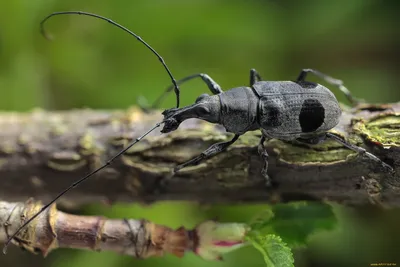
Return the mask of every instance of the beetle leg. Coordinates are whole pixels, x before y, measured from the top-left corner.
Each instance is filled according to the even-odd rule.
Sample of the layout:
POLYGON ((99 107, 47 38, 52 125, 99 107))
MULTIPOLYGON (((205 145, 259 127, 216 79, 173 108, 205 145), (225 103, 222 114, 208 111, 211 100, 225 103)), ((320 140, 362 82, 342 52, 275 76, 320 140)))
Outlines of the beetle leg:
POLYGON ((196 165, 201 161, 211 157, 223 151, 229 147, 231 145, 241 136, 236 134, 230 141, 217 143, 212 145, 198 156, 184 163, 179 165, 174 168, 174 173, 175 173, 181 169, 188 166, 196 165))
POLYGON ((343 81, 329 76, 318 71, 313 69, 303 69, 299 75, 297 79, 297 82, 305 81, 305 79, 308 73, 312 73, 316 76, 324 80, 328 83, 339 88, 339 89, 346 97, 350 103, 354 106, 358 105, 361 101, 352 96, 351 92, 343 85, 343 81))
MULTIPOLYGON (((214 81, 209 75, 201 73, 197 73, 199 74, 194 74, 183 78, 177 81, 178 86, 179 85, 187 81, 200 77, 206 84, 212 94, 218 94, 223 92, 219 84, 214 81)), ((139 97, 138 102, 139 107, 144 111, 147 112, 151 109, 158 109, 161 103, 170 92, 174 89, 174 85, 170 85, 154 102, 151 106, 150 108, 146 107, 147 105, 145 100, 144 97, 139 97)))
POLYGON ((301 138, 295 139, 298 141, 302 143, 314 145, 324 142, 326 139, 330 139, 335 141, 341 144, 347 148, 356 152, 363 156, 364 156, 378 163, 382 166, 385 171, 392 172, 394 171, 392 167, 384 162, 374 155, 366 151, 365 149, 349 143, 341 137, 333 133, 329 132, 328 132, 323 135, 316 136, 316 137, 305 138, 301 138))
POLYGON ((368 152, 363 148, 351 144, 338 135, 329 132, 327 133, 326 134, 327 138, 334 140, 347 148, 356 152, 363 156, 367 157, 371 160, 376 162, 381 165, 382 168, 386 171, 391 173, 395 172, 391 166, 384 162, 374 155, 368 152))
POLYGON ((253 86, 255 82, 261 81, 262 79, 260 75, 255 69, 251 69, 250 72, 250 86, 253 86))
POLYGON ((264 162, 264 165, 262 169, 261 173, 265 179, 265 182, 267 187, 271 186, 271 180, 267 173, 268 169, 268 162, 269 156, 265 147, 264 144, 267 138, 263 135, 262 134, 258 147, 258 152, 259 154, 262 158, 264 162))

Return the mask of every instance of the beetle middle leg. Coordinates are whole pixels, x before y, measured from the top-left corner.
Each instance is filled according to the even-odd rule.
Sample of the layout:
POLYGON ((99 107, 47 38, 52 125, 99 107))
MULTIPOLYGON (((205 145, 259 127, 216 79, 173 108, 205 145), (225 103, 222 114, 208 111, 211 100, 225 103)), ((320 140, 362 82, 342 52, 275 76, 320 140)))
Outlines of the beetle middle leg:
MULTIPOLYGON (((183 78, 177 81, 178 86, 179 85, 183 83, 191 80, 195 78, 199 78, 200 77, 204 83, 206 83, 207 86, 212 94, 218 94, 223 92, 219 84, 214 81, 209 75, 202 73, 197 73, 199 74, 194 74, 183 78)), ((161 103, 170 92, 174 89, 174 85, 170 85, 172 86, 167 87, 163 93, 158 97, 150 107, 150 108, 146 107, 145 101, 142 96, 137 103, 142 110, 147 111, 151 109, 157 109, 159 108, 161 103)))
POLYGON ((184 163, 179 165, 174 168, 174 173, 175 173, 181 169, 188 166, 196 165, 200 162, 217 154, 225 150, 231 145, 241 136, 236 134, 230 141, 217 143, 212 145, 198 156, 184 163))
POLYGON ((339 89, 346 97, 350 103, 354 106, 358 105, 361 101, 352 96, 351 92, 343 85, 343 81, 338 79, 336 79, 318 71, 313 69, 303 69, 299 75, 296 81, 298 82, 305 81, 305 79, 308 73, 312 73, 316 76, 326 81, 326 82, 339 88, 339 89))

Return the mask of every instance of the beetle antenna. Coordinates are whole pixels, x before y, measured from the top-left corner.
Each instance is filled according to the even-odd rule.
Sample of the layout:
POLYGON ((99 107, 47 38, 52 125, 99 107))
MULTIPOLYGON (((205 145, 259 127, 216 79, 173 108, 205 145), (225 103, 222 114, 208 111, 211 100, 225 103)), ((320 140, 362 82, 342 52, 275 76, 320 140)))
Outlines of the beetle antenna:
POLYGON ((179 108, 180 104, 180 91, 177 83, 171 72, 167 66, 164 60, 149 44, 144 41, 141 37, 134 33, 132 31, 108 18, 96 14, 80 11, 63 11, 61 12, 56 12, 52 13, 43 19, 40 24, 41 34, 47 39, 51 39, 50 35, 47 34, 44 29, 44 23, 50 18, 57 15, 65 15, 67 14, 82 15, 94 17, 108 22, 113 25, 119 28, 133 36, 140 42, 146 46, 150 50, 155 54, 164 67, 168 74, 174 86, 174 90, 176 97, 176 107, 179 108))
POLYGON ((166 121, 161 121, 154 126, 149 130, 129 144, 128 146, 119 152, 111 158, 102 166, 94 170, 85 176, 81 178, 77 181, 73 183, 67 188, 60 193, 51 201, 47 204, 42 207, 39 211, 30 218, 11 235, 7 240, 3 248, 3 254, 7 254, 7 248, 12 239, 16 237, 25 226, 26 226, 38 216, 45 210, 58 200, 62 196, 70 190, 74 188, 83 182, 91 176, 110 165, 114 160, 120 156, 145 137, 166 121))

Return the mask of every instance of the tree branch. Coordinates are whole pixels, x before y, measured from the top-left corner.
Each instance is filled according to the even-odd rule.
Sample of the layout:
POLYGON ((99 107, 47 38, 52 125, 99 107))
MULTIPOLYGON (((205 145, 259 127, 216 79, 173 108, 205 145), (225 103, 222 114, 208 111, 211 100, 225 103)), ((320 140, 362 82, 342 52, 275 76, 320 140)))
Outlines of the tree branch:
MULTIPOLYGON (((158 256, 162 256, 166 253, 171 253, 178 257, 183 257, 186 251, 191 251, 203 259, 212 260, 220 259, 222 254, 235 249, 245 244, 245 235, 249 229, 248 225, 236 223, 219 223, 212 221, 206 221, 200 224, 192 230, 181 227, 176 230, 144 220, 124 219, 108 219, 97 216, 80 216, 65 213, 57 210, 55 204, 50 208, 45 210, 43 214, 26 227, 12 242, 22 248, 34 253, 40 252, 45 256, 51 251, 57 248, 74 248, 101 251, 107 250, 133 256, 137 258, 146 258, 158 256)), ((27 218, 29 218, 42 208, 42 204, 30 200, 25 203, 12 203, 0 201, 0 242, 7 240, 27 218)))
MULTIPOLYGON (((343 112, 340 123, 334 130, 355 144, 362 146, 394 167, 398 171, 393 175, 381 171, 378 165, 331 141, 315 146, 309 146, 272 140, 266 144, 270 155, 269 174, 276 184, 271 188, 266 188, 261 173, 262 161, 256 149, 260 138, 260 131, 250 132, 243 136, 228 150, 197 166, 185 168, 169 179, 165 180, 174 166, 195 157, 213 143, 231 138, 222 127, 194 119, 185 121, 177 131, 161 136, 158 130, 140 142, 118 159, 113 164, 67 194, 62 200, 77 203, 99 201, 137 201, 145 203, 162 200, 192 200, 204 203, 229 202, 277 202, 291 200, 323 199, 350 205, 364 204, 374 199, 388 205, 400 206, 400 103, 377 106, 365 105, 343 112)), ((61 112, 47 112, 38 110, 28 113, 0 113, 0 197, 9 201, 19 201, 32 197, 47 201, 78 178, 98 167, 130 141, 146 131, 162 118, 160 112, 145 114, 133 108, 126 111, 107 111, 77 110, 61 112)))

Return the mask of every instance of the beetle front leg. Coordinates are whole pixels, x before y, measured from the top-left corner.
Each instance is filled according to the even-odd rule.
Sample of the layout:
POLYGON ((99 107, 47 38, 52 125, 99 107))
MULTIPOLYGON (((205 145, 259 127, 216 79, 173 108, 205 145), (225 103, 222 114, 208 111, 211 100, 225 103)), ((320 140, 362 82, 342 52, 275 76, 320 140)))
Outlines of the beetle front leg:
POLYGON ((318 71, 313 69, 303 69, 299 75, 296 81, 298 82, 305 81, 305 79, 308 73, 312 73, 316 76, 324 80, 328 83, 339 88, 339 89, 346 97, 350 103, 354 106, 358 105, 361 101, 352 96, 351 92, 343 85, 343 81, 329 76, 318 71))
POLYGON ((196 165, 200 162, 217 154, 225 150, 231 145, 238 139, 240 135, 235 135, 230 141, 218 143, 212 145, 198 156, 184 163, 179 165, 174 168, 174 173, 175 173, 181 169, 188 166, 196 165))
POLYGON ((268 139, 263 135, 262 134, 258 147, 258 152, 259 154, 262 158, 264 162, 264 165, 262 169, 261 173, 265 179, 265 182, 267 187, 271 186, 271 180, 267 173, 268 169, 268 162, 269 156, 266 149, 264 145, 264 142, 268 139))
POLYGON ((255 83, 262 80, 262 79, 260 75, 255 69, 251 69, 250 72, 250 86, 253 86, 254 84, 255 83))

